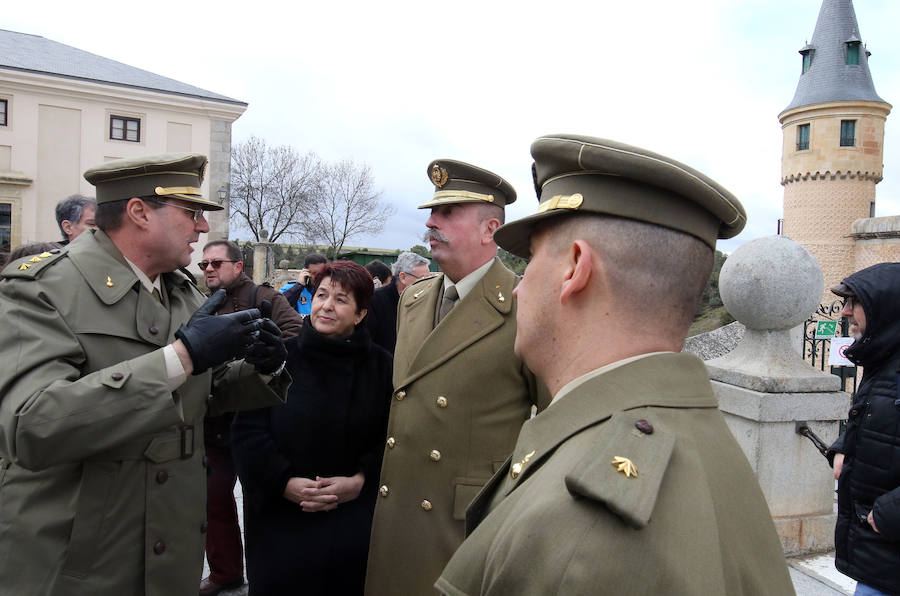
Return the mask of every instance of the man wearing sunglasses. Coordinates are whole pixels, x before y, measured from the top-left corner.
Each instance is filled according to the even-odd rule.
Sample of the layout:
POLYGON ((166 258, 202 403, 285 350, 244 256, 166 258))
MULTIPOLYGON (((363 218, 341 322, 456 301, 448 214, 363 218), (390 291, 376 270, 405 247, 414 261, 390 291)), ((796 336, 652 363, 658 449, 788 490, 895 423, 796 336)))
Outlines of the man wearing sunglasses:
MULTIPOLYGON (((244 583, 243 564, 243 551, 236 504, 233 492, 237 478, 229 445, 231 424, 233 413, 227 412, 220 415, 207 417, 204 422, 204 441, 210 465, 207 494, 208 532, 206 538, 206 554, 211 574, 200 582, 199 596, 213 596, 223 590, 238 587, 244 583)), ((280 329, 284 338, 289 339, 299 334, 302 324, 302 318, 288 303, 285 297, 268 284, 256 285, 243 271, 243 255, 239 246, 232 241, 216 240, 206 244, 203 250, 203 260, 198 264, 204 275, 206 284, 210 291, 225 290, 226 300, 216 313, 221 315, 259 307, 265 300, 271 304, 271 318, 280 329)))
POLYGON ((836 568, 859 582, 856 595, 900 594, 900 476, 900 340, 900 263, 880 263, 852 274, 830 290, 845 300, 841 315, 848 319, 850 336, 855 340, 846 351, 847 358, 865 370, 849 412, 846 430, 828 450, 827 455, 833 461, 834 475, 838 482, 838 507, 835 534, 836 568))
POLYGON ((112 161, 86 171, 85 179, 96 186, 96 230, 89 230, 63 251, 38 255, 9 264, 0 287, 0 314, 5 322, 0 339, 0 547, 0 586, 9 594, 169 595, 194 593, 200 579, 206 528, 206 461, 202 441, 205 413, 281 403, 289 378, 278 374, 285 352, 277 326, 254 309, 216 317, 226 295, 223 290, 207 300, 180 269, 190 263, 193 243, 210 228, 202 212, 222 207, 203 198, 200 190, 207 159, 198 154, 168 154, 112 161))

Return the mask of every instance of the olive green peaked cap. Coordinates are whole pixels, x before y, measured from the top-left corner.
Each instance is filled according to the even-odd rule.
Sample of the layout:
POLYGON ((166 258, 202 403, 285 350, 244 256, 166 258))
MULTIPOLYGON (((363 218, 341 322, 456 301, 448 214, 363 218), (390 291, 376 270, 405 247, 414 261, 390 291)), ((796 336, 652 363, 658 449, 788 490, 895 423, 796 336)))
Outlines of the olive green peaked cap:
POLYGON ((224 209, 221 205, 203 198, 201 194, 201 187, 208 161, 205 155, 188 153, 170 153, 111 161, 87 170, 84 174, 84 178, 96 187, 96 199, 99 204, 138 197, 175 198, 192 203, 209 211, 224 209))
POLYGON ((517 255, 528 257, 531 232, 537 224, 547 218, 564 214, 592 213, 616 216, 653 224, 691 234, 714 248, 717 238, 730 238, 740 233, 746 222, 746 214, 740 202, 727 190, 701 173, 679 162, 643 149, 610 140, 577 135, 553 135, 538 138, 531 146, 534 163, 532 167, 539 204, 538 213, 501 226, 493 235, 497 244, 517 255))
POLYGON ((516 193, 512 186, 503 178, 489 171, 464 162, 448 159, 440 159, 431 162, 428 167, 427 175, 436 188, 432 200, 420 205, 419 209, 430 208, 445 204, 468 203, 479 203, 484 202, 496 205, 502 208, 516 200, 516 193))

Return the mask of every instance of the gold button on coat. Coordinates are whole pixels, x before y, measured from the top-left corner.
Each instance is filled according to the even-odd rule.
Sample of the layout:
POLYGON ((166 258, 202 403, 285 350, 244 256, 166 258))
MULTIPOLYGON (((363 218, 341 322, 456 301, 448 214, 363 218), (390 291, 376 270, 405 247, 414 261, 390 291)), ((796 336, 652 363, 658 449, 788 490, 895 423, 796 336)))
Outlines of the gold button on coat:
POLYGON ((389 449, 393 449, 395 445, 396 441, 395 441, 394 437, 389 437, 386 442, 386 444, 389 449))
POLYGON ((439 396, 436 401, 438 407, 442 408, 446 408, 448 406, 448 402, 447 398, 443 396, 439 396))
POLYGON ((383 497, 387 496, 389 492, 389 488, 385 485, 382 485, 379 490, 379 494, 383 497))
POLYGON ((406 392, 402 390, 396 392, 395 397, 398 401, 402 401, 406 396, 406 392))
POLYGON ((430 511, 432 508, 432 503, 428 500, 423 500, 421 504, 422 509, 426 511, 430 511))
POLYGON ((431 460, 436 462, 440 460, 441 459, 441 455, 440 451, 436 450, 432 450, 430 453, 430 458, 431 460))

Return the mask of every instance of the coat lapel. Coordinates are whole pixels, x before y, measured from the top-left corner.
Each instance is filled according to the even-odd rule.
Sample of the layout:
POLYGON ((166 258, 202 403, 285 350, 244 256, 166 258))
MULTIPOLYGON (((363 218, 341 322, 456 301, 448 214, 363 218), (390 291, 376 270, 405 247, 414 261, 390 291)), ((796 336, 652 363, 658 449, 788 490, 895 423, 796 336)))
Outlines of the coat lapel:
POLYGON ((512 292, 517 278, 495 258, 494 264, 468 295, 456 305, 437 327, 432 328, 434 312, 443 281, 443 276, 436 277, 428 287, 424 288, 417 299, 415 290, 411 302, 403 306, 407 309, 405 323, 412 325, 406 337, 412 342, 421 341, 421 346, 412 358, 404 374, 400 375, 394 387, 405 386, 438 367, 502 325, 512 306, 512 292))

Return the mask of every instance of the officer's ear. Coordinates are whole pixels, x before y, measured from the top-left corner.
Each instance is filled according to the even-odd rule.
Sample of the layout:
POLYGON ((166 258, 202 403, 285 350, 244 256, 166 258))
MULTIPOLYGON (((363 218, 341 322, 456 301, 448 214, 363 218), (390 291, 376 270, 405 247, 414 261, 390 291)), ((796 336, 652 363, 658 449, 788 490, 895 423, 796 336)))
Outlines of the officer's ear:
POLYGON ((571 298, 576 297, 589 287, 593 274, 593 252, 589 244, 582 240, 576 240, 567 247, 563 256, 563 278, 560 291, 560 303, 564 304, 571 298))
POLYGON ((141 198, 132 198, 127 201, 125 209, 125 217, 130 220, 133 224, 142 229, 146 229, 150 223, 150 213, 152 210, 141 198))

